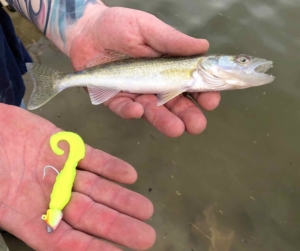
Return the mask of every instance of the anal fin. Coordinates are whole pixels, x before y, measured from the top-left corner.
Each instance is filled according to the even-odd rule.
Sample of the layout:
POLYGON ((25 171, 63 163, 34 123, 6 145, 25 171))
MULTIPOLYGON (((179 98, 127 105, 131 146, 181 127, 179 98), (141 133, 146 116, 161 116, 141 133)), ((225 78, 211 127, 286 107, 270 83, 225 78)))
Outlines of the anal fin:
POLYGON ((86 87, 88 88, 90 98, 93 105, 98 105, 104 102, 118 94, 120 91, 121 90, 106 87, 90 86, 86 87))

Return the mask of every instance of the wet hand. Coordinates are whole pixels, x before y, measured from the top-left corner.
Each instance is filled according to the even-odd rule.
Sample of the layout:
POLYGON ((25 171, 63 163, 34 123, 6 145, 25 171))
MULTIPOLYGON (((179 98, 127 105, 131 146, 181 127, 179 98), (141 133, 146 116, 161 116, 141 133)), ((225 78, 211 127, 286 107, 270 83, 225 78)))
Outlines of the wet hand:
MULTIPOLYGON (((156 57, 164 55, 185 56, 200 54, 205 53, 208 49, 209 45, 207 40, 193 38, 178 31, 161 21, 152 15, 145 12, 123 8, 108 8, 98 17, 94 18, 87 27, 86 30, 75 38, 70 51, 70 56, 75 70, 79 69, 105 50, 106 49, 118 51, 133 57, 156 57)), ((127 119, 143 117, 164 134, 170 137, 176 137, 181 135, 185 130, 191 134, 199 134, 205 129, 207 121, 204 115, 191 99, 186 97, 180 96, 168 102, 163 106, 156 106, 157 99, 155 95, 138 95, 125 93, 121 93, 104 103, 108 108, 123 118, 127 119)), ((195 93, 191 95, 195 101, 205 110, 212 110, 216 108, 220 101, 220 92, 212 92, 210 93, 195 93)))
MULTIPOLYGON (((47 234, 45 222, 41 218, 48 208, 51 193, 56 176, 55 172, 49 169, 45 178, 43 180, 43 170, 45 166, 50 165, 56 167, 60 172, 68 155, 60 156, 54 154, 49 145, 49 137, 60 130, 52 124, 42 118, 16 107, 0 104, 0 173, 0 227, 16 236, 36 250, 71 250, 78 251, 99 250, 120 251, 118 247, 106 242, 106 240, 137 250, 147 249, 153 245, 155 238, 155 231, 143 221, 151 217, 153 210, 151 202, 146 198, 115 183, 131 184, 136 181, 137 175, 135 169, 125 162, 101 151, 88 146, 85 158, 79 162, 79 169, 76 177, 70 202, 63 211, 63 219, 53 233, 47 234)), ((69 145, 62 141, 59 145, 67 154, 69 145)))

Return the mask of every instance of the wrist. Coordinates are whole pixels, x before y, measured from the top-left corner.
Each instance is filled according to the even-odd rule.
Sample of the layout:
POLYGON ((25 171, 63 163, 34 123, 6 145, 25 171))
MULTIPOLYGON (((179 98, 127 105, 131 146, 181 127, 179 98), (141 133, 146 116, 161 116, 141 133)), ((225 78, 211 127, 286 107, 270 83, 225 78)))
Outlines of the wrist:
POLYGON ((102 2, 97 1, 96 3, 91 3, 86 6, 83 14, 76 22, 72 24, 68 24, 64 27, 65 31, 65 37, 64 39, 58 34, 57 29, 55 33, 50 29, 47 30, 46 33, 47 38, 53 42, 64 54, 70 57, 70 51, 75 38, 82 36, 91 32, 94 22, 101 16, 103 12, 110 7, 105 6, 102 2))

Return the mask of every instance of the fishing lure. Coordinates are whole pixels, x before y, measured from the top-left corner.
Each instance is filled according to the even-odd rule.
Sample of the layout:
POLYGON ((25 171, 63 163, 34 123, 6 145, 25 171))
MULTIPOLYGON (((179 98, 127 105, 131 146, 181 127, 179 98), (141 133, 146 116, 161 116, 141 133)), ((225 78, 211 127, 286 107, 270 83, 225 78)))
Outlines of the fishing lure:
POLYGON ((69 132, 59 132, 51 136, 50 141, 50 145, 53 151, 58 155, 63 155, 64 151, 57 145, 59 141, 64 140, 68 142, 69 146, 69 152, 68 157, 63 168, 57 176, 55 183, 52 190, 51 197, 48 210, 46 214, 42 215, 42 219, 46 222, 47 226, 46 228, 48 233, 53 232, 57 227, 61 220, 63 215, 62 210, 66 206, 70 199, 73 185, 76 175, 76 168, 79 161, 84 158, 86 149, 85 150, 85 145, 81 137, 75 133, 69 132))

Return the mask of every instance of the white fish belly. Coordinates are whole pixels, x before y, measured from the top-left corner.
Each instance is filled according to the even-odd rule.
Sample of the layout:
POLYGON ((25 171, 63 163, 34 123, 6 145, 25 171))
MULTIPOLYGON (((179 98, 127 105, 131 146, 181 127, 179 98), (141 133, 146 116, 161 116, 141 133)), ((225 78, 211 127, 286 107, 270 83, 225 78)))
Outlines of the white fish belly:
POLYGON ((147 77, 143 76, 139 76, 116 78, 113 79, 109 77, 98 76, 96 75, 78 76, 66 80, 61 83, 61 88, 64 89, 69 87, 82 86, 94 86, 105 87, 115 89, 126 92, 137 93, 154 94, 174 90, 178 90, 182 89, 187 85, 186 81, 175 81, 169 80, 159 74, 157 74, 147 77))

